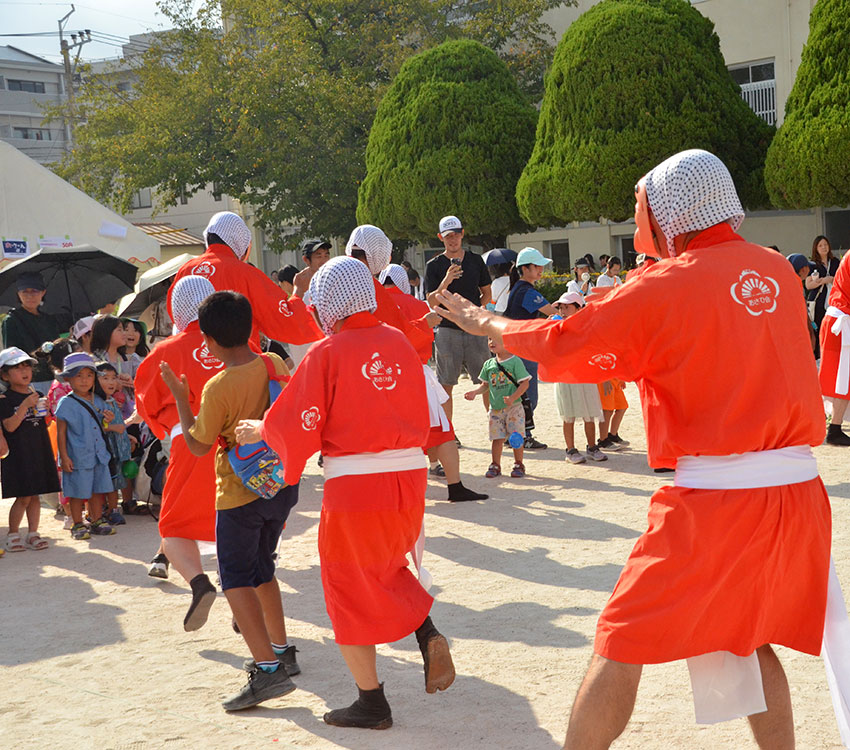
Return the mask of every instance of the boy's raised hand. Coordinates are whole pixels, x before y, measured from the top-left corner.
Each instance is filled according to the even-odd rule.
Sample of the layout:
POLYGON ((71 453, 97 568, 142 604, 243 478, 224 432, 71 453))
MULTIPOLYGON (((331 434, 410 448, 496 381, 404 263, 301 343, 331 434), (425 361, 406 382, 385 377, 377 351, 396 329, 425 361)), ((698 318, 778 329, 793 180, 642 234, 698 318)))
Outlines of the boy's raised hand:
POLYGON ((476 389, 474 390, 468 391, 464 394, 464 398, 469 401, 473 401, 478 394, 478 390, 476 389))
POLYGON ((240 421, 235 429, 235 434, 237 441, 240 445, 245 445, 261 441, 262 437, 260 430, 262 424, 262 420, 251 420, 248 419, 240 421))
POLYGON ((161 376, 166 385, 176 399, 184 399, 188 402, 190 390, 186 375, 181 375, 179 379, 167 362, 160 362, 160 368, 161 376))

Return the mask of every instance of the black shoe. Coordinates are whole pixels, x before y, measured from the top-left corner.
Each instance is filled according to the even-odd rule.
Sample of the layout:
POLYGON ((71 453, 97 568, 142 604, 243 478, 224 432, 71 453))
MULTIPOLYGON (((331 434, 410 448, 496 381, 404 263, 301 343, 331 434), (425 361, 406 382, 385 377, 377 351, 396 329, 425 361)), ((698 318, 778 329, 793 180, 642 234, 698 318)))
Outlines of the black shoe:
POLYGON ((485 500, 488 499, 488 494, 478 493, 466 487, 460 482, 448 486, 449 491, 448 502, 461 502, 485 500))
POLYGON ((226 711, 236 711, 252 707, 264 701, 283 696, 295 690, 296 686, 287 674, 285 669, 279 667, 275 672, 268 673, 258 668, 249 673, 246 685, 235 695, 221 704, 226 711))
MULTIPOLYGON (((298 675, 301 671, 295 656, 297 650, 294 645, 288 645, 281 654, 277 654, 279 662, 290 677, 298 675)), ((248 659, 243 662, 243 669, 249 673, 255 668, 256 664, 255 659, 248 659)))
POLYGON ((548 445, 537 440, 532 436, 530 435, 525 438, 524 444, 524 448, 530 450, 538 450, 547 449, 548 445))
POLYGON ((675 468, 668 468, 660 467, 662 468, 657 468, 653 469, 654 473, 660 474, 663 473, 671 473, 675 472, 675 468))
POLYGON ((627 447, 630 445, 630 441, 623 439, 617 434, 609 433, 609 437, 613 442, 622 446, 623 447, 627 447))
POLYGON ((205 574, 198 574, 190 583, 192 590, 192 601, 184 619, 184 630, 188 632, 198 630, 206 623, 209 612, 215 600, 217 591, 205 574))
POLYGON ((843 432, 842 425, 830 424, 828 428, 826 439, 826 444, 838 446, 845 446, 850 445, 850 436, 843 432))
POLYGON ((164 554, 160 553, 153 558, 148 569, 148 575, 155 578, 168 579, 169 560, 164 554))
POLYGON ((597 447, 603 450, 614 451, 620 451, 623 447, 622 445, 613 440, 610 435, 602 439, 597 442, 597 447))
POLYGON ((334 726, 345 727, 367 728, 379 730, 391 728, 393 722, 390 706, 386 700, 382 683, 377 689, 366 691, 358 688, 359 696, 355 702, 346 708, 335 709, 324 714, 324 722, 334 726))

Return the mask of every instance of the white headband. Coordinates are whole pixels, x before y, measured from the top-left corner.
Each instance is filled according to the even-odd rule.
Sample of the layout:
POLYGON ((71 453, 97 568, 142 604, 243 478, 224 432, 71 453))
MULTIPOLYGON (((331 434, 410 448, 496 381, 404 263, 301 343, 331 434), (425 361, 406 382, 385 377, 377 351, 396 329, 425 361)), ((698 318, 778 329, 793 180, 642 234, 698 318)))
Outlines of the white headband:
POLYGON ((389 264, 392 251, 392 243, 381 229, 373 225, 366 224, 356 227, 352 232, 345 248, 346 255, 351 256, 353 247, 359 248, 365 252, 369 268, 373 276, 377 275, 389 264))
POLYGON ((379 280, 383 285, 388 277, 399 290, 406 294, 410 294, 411 290, 407 272, 401 265, 391 263, 379 274, 379 280))
POLYGON ((203 276, 188 275, 178 280, 174 286, 171 297, 172 316, 174 325, 178 331, 184 331, 190 323, 198 319, 198 308, 205 299, 216 291, 211 282, 203 276))
POLYGON ((211 217, 207 226, 203 233, 204 242, 208 245, 208 234, 213 233, 219 236, 233 251, 240 260, 245 257, 251 245, 251 233, 244 220, 234 212, 225 211, 216 213, 211 217))
POLYGON ((337 257, 330 260, 319 269, 313 277, 309 287, 313 305, 316 309, 322 329, 327 335, 331 335, 335 323, 358 312, 374 312, 377 307, 374 281, 365 265, 361 261, 348 257, 337 257))

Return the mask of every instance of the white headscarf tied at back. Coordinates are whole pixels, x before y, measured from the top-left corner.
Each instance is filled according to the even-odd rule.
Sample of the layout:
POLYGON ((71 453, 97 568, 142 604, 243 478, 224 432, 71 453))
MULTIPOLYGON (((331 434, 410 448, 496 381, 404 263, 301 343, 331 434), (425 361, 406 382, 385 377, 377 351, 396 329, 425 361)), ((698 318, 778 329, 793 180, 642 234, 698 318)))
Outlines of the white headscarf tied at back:
POLYGON ((183 332, 189 324, 198 319, 198 308, 205 299, 216 291, 213 285, 206 277, 190 275, 182 278, 177 281, 172 292, 171 301, 173 322, 177 330, 183 332))
POLYGON ((251 245, 251 233, 244 220, 234 212, 225 211, 216 213, 211 217, 207 226, 203 233, 204 242, 208 245, 208 234, 213 233, 219 236, 233 251, 240 260, 245 257, 251 245))
POLYGON ((373 225, 366 224, 356 227, 352 232, 345 248, 346 255, 351 256, 353 247, 360 248, 365 252, 369 268, 373 276, 377 275, 389 264, 392 250, 392 243, 381 229, 373 225))
POLYGON ((395 264, 390 264, 379 274, 379 280, 383 285, 388 277, 399 290, 406 294, 411 294, 411 289, 407 272, 401 265, 395 264))
POLYGON ((336 257, 324 264, 311 279, 309 290, 322 328, 326 335, 331 335, 335 323, 358 312, 373 312, 377 309, 374 281, 365 265, 359 260, 348 257, 336 257))
POLYGON ((719 158, 705 150, 693 149, 675 154, 651 170, 645 177, 648 204, 666 237, 670 255, 675 256, 673 241, 674 237, 688 232, 702 230, 727 220, 736 232, 743 221, 745 214, 729 171, 719 158))

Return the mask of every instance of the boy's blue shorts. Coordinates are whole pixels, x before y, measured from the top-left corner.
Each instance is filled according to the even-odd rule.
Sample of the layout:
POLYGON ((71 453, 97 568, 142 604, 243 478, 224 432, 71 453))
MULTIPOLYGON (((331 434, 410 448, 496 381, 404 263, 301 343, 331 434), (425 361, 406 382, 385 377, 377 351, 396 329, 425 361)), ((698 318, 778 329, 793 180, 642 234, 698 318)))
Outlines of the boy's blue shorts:
POLYGON ((298 485, 284 487, 273 499, 260 498, 237 508, 216 511, 216 543, 220 582, 222 590, 243 587, 256 587, 273 580, 275 568, 274 556, 280 536, 291 509, 298 502, 298 485))

